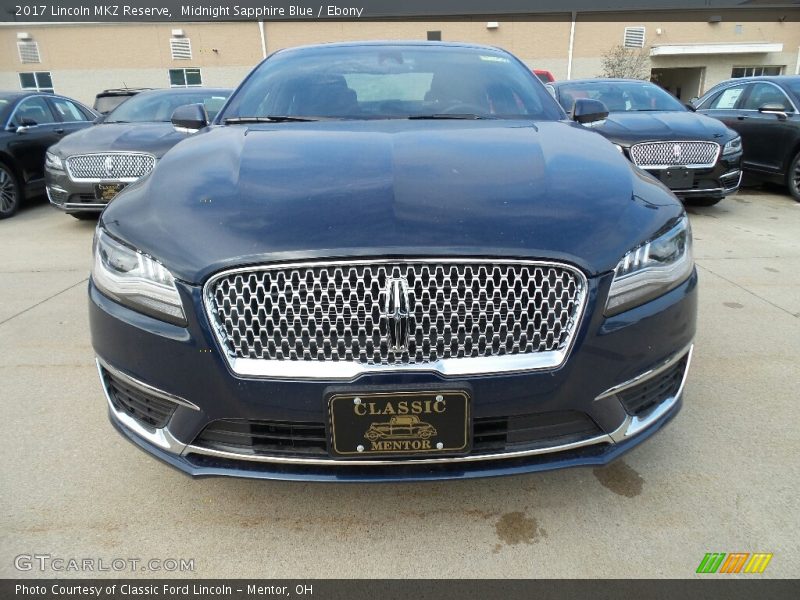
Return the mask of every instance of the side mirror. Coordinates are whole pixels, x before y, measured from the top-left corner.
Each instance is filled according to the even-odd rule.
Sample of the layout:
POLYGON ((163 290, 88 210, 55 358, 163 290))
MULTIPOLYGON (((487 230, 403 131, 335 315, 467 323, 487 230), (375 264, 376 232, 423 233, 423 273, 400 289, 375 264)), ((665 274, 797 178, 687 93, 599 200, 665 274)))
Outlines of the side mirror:
POLYGON ((608 117, 609 111, 605 104, 597 100, 584 98, 580 98, 575 101, 572 112, 572 119, 581 124, 595 123, 608 117))
POLYGON ((21 134, 27 132, 30 128, 38 125, 34 119, 28 117, 24 117, 20 119, 20 123, 16 128, 16 133, 21 134))
POLYGON ((781 121, 787 119, 786 107, 779 103, 768 103, 759 107, 758 111, 763 114, 776 114, 781 121))
POLYGON ((685 103, 684 105, 688 110, 692 112, 696 112, 697 108, 690 102, 689 103, 685 103))
POLYGON ((205 127, 209 124, 209 119, 203 104, 190 104, 177 107, 171 116, 171 121, 177 131, 188 133, 193 133, 205 127))
POLYGON ((104 114, 100 114, 97 118, 94 119, 93 124, 99 124, 104 122, 106 118, 107 114, 108 113, 104 114))

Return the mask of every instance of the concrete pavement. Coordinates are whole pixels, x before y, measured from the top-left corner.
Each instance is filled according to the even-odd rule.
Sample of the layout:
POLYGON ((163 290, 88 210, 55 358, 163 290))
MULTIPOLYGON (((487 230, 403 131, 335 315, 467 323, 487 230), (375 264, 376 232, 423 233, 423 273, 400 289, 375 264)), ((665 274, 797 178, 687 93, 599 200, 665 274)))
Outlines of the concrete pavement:
POLYGON ((13 561, 19 554, 45 554, 66 559, 194 559, 193 573, 107 572, 106 576, 288 577, 691 577, 705 552, 774 552, 764 577, 796 576, 800 557, 800 429, 797 424, 800 377, 800 205, 784 194, 747 190, 715 207, 690 210, 700 275, 699 331, 682 413, 658 435, 606 469, 583 468, 508 478, 427 484, 334 485, 189 478, 142 453, 116 433, 108 422, 89 341, 85 287, 91 260, 92 223, 78 222, 42 204, 24 209, 18 216, 0 223, 0 387, 5 428, 0 439, 3 461, 0 470, 0 576, 86 576, 90 573, 17 571, 13 561))

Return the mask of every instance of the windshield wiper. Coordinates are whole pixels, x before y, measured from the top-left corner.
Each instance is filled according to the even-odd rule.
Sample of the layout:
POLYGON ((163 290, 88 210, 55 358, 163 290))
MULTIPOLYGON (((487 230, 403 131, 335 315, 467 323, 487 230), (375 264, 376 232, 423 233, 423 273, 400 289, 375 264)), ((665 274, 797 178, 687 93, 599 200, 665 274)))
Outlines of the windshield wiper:
POLYGON ((446 120, 473 120, 492 119, 495 117, 489 117, 471 113, 433 113, 435 114, 419 115, 413 115, 406 118, 412 120, 435 120, 439 119, 446 120))
POLYGON ((224 124, 236 124, 259 123, 292 122, 309 122, 321 120, 319 117, 304 117, 280 115, 276 115, 272 116, 267 116, 259 117, 255 116, 249 117, 233 117, 224 119, 224 124))

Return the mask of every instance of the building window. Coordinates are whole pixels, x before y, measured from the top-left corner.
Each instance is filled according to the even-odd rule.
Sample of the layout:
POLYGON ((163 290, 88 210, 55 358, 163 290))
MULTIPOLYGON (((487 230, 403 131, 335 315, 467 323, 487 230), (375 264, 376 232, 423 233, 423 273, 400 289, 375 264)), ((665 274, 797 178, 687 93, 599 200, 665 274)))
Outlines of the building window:
POLYGON ((19 59, 21 63, 41 63, 41 59, 39 51, 38 42, 34 41, 18 41, 17 43, 19 59))
POLYGON ((782 75, 783 66, 736 66, 732 68, 731 77, 735 78, 768 75, 766 76, 777 75, 782 75))
POLYGON ((625 27, 624 32, 623 46, 627 48, 643 48, 645 44, 645 27, 638 26, 636 27, 625 27))
POLYGON ((32 91, 49 93, 53 93, 54 91, 52 80, 50 72, 25 72, 23 73, 19 73, 20 85, 21 89, 28 91, 32 91))
POLYGON ((427 31, 427 40, 430 41, 441 41, 442 39, 442 32, 440 31, 427 31))
POLYGON ((183 68, 179 69, 169 69, 170 87, 183 87, 202 86, 202 79, 201 70, 198 68, 183 68))
POLYGON ((186 38, 171 38, 170 43, 171 55, 173 60, 192 60, 192 51, 190 39, 186 38))

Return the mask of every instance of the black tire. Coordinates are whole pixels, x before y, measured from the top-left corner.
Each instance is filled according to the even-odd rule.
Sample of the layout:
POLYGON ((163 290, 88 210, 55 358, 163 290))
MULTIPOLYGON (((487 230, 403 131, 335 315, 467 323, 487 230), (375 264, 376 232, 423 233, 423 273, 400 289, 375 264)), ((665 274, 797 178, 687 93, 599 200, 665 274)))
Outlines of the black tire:
POLYGON ((81 212, 79 213, 69 213, 72 217, 78 220, 97 220, 100 213, 90 212, 81 212))
POLYGON ((787 174, 786 181, 788 189, 790 194, 796 201, 800 202, 800 152, 798 152, 791 161, 787 174))
POLYGON ((0 219, 8 218, 14 215, 17 211, 22 200, 22 192, 17 178, 11 168, 0 161, 0 219))
POLYGON ((685 199, 685 203, 692 206, 704 207, 708 207, 713 206, 719 203, 723 198, 705 197, 697 197, 695 198, 689 198, 685 199))

